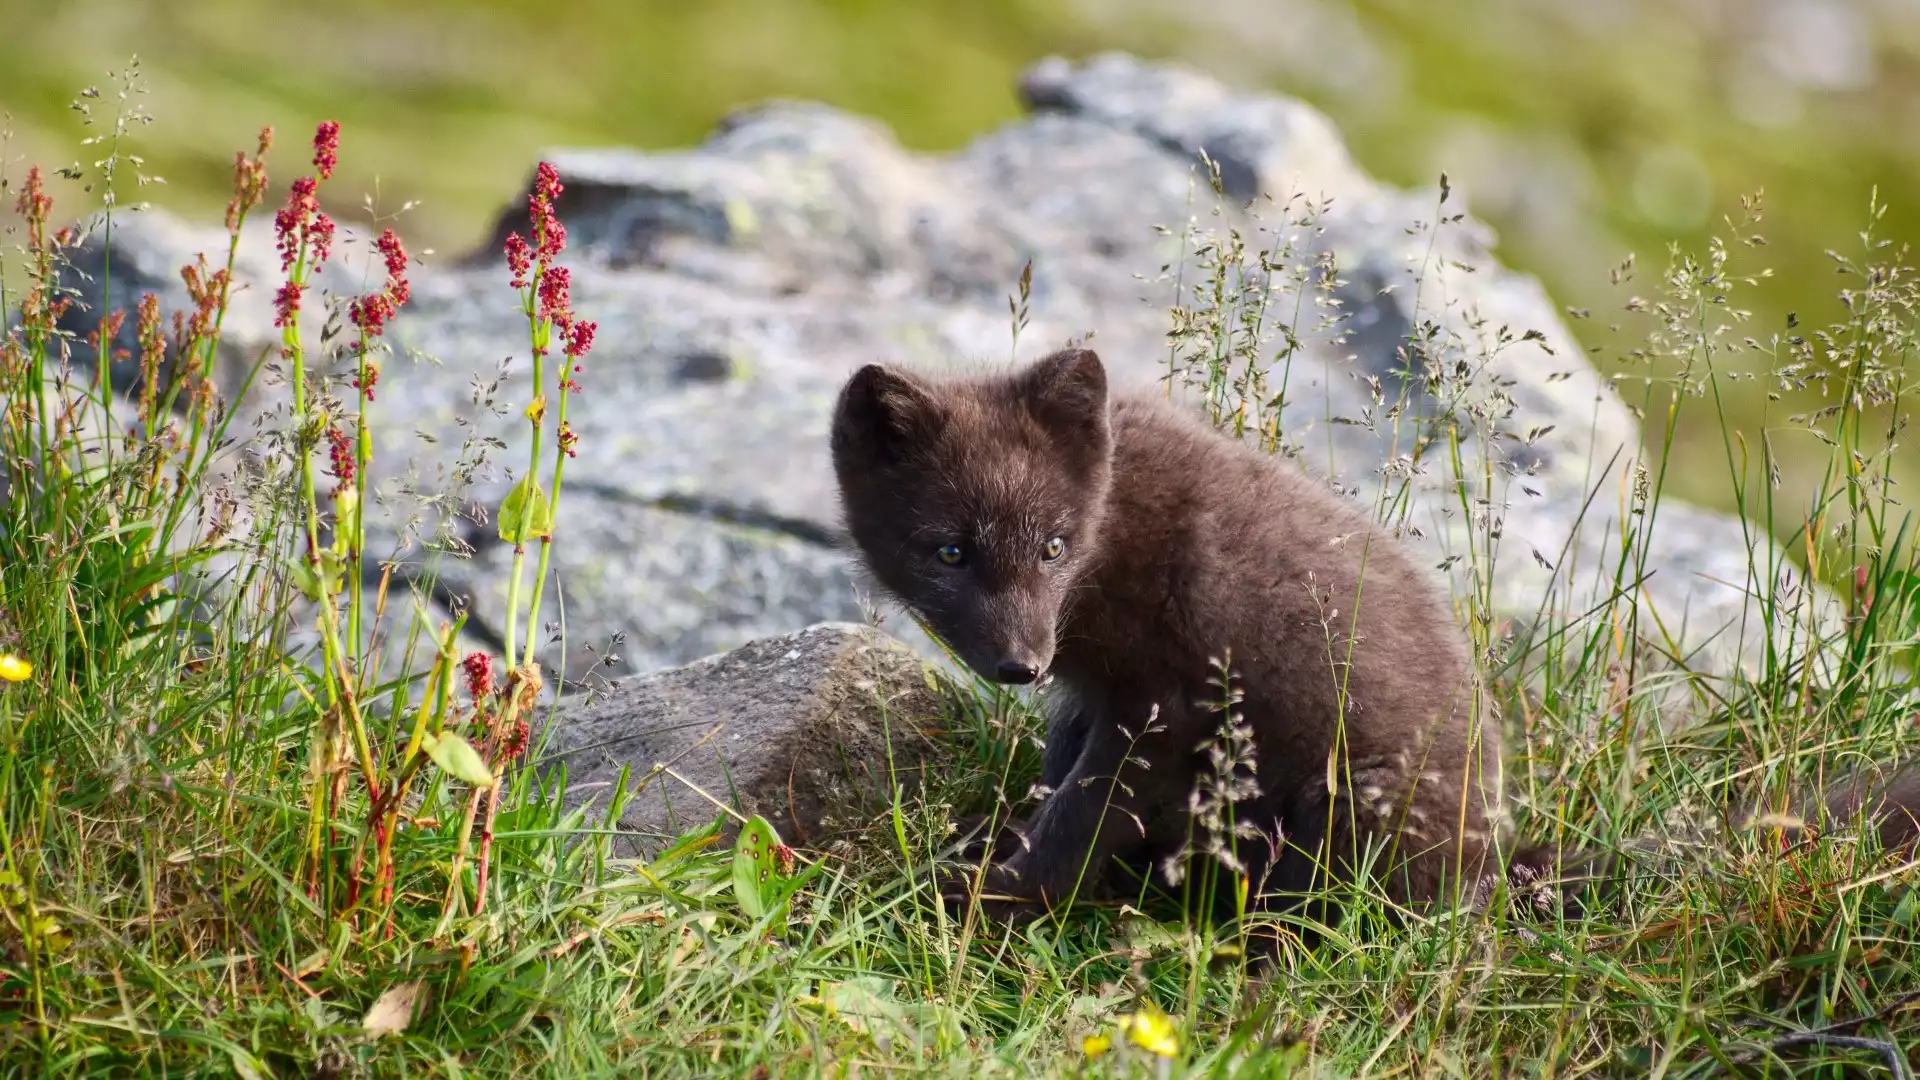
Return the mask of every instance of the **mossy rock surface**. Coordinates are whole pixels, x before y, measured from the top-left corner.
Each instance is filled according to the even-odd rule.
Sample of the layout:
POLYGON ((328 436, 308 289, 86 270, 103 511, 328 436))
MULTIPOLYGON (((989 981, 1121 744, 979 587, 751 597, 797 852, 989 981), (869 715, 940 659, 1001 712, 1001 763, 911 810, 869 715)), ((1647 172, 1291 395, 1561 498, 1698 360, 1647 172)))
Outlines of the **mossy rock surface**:
POLYGON ((889 808, 896 787, 909 799, 952 752, 941 732, 949 690, 913 650, 866 626, 822 622, 796 633, 758 640, 733 651, 662 672, 615 681, 598 691, 559 703, 542 760, 567 767, 569 799, 607 804, 623 767, 636 793, 618 818, 628 850, 649 851, 661 842, 727 813, 764 814, 793 845, 818 846, 865 826, 889 808))

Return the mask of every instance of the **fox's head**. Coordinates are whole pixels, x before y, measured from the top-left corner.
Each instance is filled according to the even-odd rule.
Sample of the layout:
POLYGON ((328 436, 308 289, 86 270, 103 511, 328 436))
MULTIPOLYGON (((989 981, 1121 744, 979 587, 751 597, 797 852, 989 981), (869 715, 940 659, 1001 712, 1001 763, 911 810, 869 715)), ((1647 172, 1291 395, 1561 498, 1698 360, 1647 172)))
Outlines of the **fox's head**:
POLYGON ((1093 558, 1111 475, 1112 441, 1105 370, 1093 351, 1068 348, 1012 375, 929 382, 892 367, 870 364, 854 374, 839 396, 830 443, 848 529, 879 584, 905 602, 975 671, 1004 683, 1031 683, 1045 673, 1054 658, 1056 628, 1064 601, 1093 558))

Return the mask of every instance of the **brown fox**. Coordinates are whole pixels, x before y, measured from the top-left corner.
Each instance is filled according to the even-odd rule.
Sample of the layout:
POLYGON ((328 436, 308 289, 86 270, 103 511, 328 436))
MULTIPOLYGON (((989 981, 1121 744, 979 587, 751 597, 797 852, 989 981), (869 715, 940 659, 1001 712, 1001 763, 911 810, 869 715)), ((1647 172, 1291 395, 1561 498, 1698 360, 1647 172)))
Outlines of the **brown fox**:
MULTIPOLYGON (((1002 915, 1068 900, 1115 858, 1138 866, 1173 857, 1194 842, 1197 781, 1216 765, 1202 746, 1221 729, 1216 658, 1230 654, 1253 755, 1252 780, 1233 809, 1236 856, 1263 906, 1274 908, 1366 869, 1400 902, 1418 903, 1480 893, 1507 868, 1494 860, 1504 840, 1500 733, 1462 631, 1435 582, 1382 527, 1295 468, 1210 429, 1153 393, 1110 400, 1103 363, 1088 349, 1064 349, 1012 374, 930 381, 884 365, 864 366, 843 388, 832 423, 831 448, 848 532, 875 580, 914 611, 975 672, 1007 684, 1051 683, 1042 781, 1049 792, 1014 844, 1003 835, 982 892, 1003 897, 1002 915)), ((1544 848, 1515 856, 1529 880, 1558 867, 1544 848)), ((1896 839, 1914 832, 1911 814, 1893 828, 1896 839)), ((1920 787, 1913 777, 1875 790, 1920 787)))
POLYGON ((1215 659, 1230 652, 1254 749, 1258 794, 1235 807, 1239 856, 1262 894, 1301 894, 1360 865, 1370 841, 1385 843, 1389 860, 1373 860, 1397 897, 1422 901, 1484 874, 1500 816, 1500 737, 1475 683, 1466 640, 1434 583, 1369 518, 1298 471, 1207 429, 1152 395, 1109 400, 1106 371, 1092 350, 1057 351, 1017 375, 931 382, 876 364, 854 374, 838 401, 830 440, 848 531, 878 583, 904 601, 976 672, 1005 683, 1032 683, 1050 674, 1053 704, 1041 779, 1051 791, 1024 830, 1025 844, 990 872, 985 891, 1055 905, 1116 856, 1136 863, 1168 857, 1193 838, 1188 800, 1207 761, 1201 744, 1220 730, 1215 659))

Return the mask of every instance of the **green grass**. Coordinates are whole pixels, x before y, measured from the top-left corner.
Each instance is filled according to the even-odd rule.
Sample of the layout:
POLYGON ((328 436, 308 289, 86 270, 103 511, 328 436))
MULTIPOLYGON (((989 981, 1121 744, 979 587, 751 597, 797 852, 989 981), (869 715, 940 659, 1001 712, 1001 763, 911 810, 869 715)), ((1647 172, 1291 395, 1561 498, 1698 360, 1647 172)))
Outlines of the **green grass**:
MULTIPOLYGON (((1509 725, 1509 785, 1521 834, 1615 850, 1651 838, 1668 856, 1625 863, 1616 901, 1586 917, 1522 916, 1505 905, 1389 920, 1383 899, 1361 894, 1311 948, 1288 921, 1271 970, 1248 969, 1233 925, 1196 924, 1158 897, 1129 909, 1089 903, 1017 930, 943 913, 926 885, 952 814, 990 807, 1032 775, 1032 715, 984 686, 954 686, 955 764, 934 788, 822 850, 805 851, 791 906, 754 918, 732 882, 733 853, 698 833, 649 861, 612 856, 613 804, 571 814, 514 744, 515 725, 548 705, 509 651, 488 693, 441 643, 451 628, 415 616, 409 597, 357 589, 353 486, 321 475, 330 428, 347 438, 366 403, 349 381, 382 355, 377 334, 349 335, 344 365, 309 355, 290 333, 279 432, 247 489, 264 513, 227 534, 207 529, 208 453, 223 433, 191 358, 213 355, 218 319, 190 328, 169 355, 188 358, 113 400, 80 363, 65 383, 44 362, 63 348, 48 316, 60 255, 46 232, 21 237, 23 293, 1 359, 0 652, 33 668, 0 692, 0 1062, 14 1076, 1299 1075, 1707 1075, 1723 1071, 1874 1074, 1878 1045, 1920 1046, 1920 870, 1844 830, 1790 844, 1736 812, 1818 774, 1912 752, 1916 578, 1875 417, 1906 415, 1917 289, 1898 249, 1852 243, 1847 320, 1800 338, 1752 330, 1736 302, 1762 249, 1745 219, 1725 239, 1676 256, 1619 325, 1656 374, 1640 390, 1651 442, 1716 404, 1729 354, 1834 385, 1834 409, 1802 421, 1827 454, 1812 553, 1816 574, 1852 603, 1846 620, 1822 628, 1782 605, 1763 608, 1776 644, 1748 676, 1687 672, 1631 598, 1669 484, 1656 458, 1618 543, 1613 588, 1546 604, 1520 638, 1492 617, 1501 589, 1484 560, 1498 540, 1476 499, 1499 499, 1506 479, 1484 455, 1490 433, 1528 426, 1487 403, 1483 353, 1444 332, 1420 334, 1417 379, 1439 404, 1401 414, 1427 434, 1423 464, 1458 484, 1471 586, 1457 598, 1509 725), (196 567, 225 573, 221 588, 188 604, 176 584, 196 567), (403 1032, 370 1037, 368 1014, 408 1017, 403 1032), (299 629, 318 630, 321 648, 287 648, 299 629), (1114 1048, 1090 1061, 1086 1037, 1105 1035, 1114 1048)), ((1299 267, 1304 254, 1195 236, 1171 367, 1211 402, 1217 420, 1283 450, 1293 430, 1273 409, 1278 332, 1330 285, 1299 267)), ((533 467, 560 513, 559 389, 515 367, 515 412, 544 393, 533 467)), ((563 325, 504 288, 529 316, 529 345, 558 349, 563 325)), ((311 173, 300 138, 284 133, 272 160, 283 177, 311 173)), ((1729 437, 1721 449, 1734 481, 1767 451, 1729 437)), ((1405 512, 1402 487, 1389 481, 1375 507, 1387 520, 1405 512)), ((1755 517, 1783 494, 1734 485, 1755 517)), ((1776 581, 1783 560, 1757 546, 1755 580, 1776 581)), ((501 514, 534 541, 540 514, 501 514)), ((296 230, 296 280, 315 253, 296 230)))

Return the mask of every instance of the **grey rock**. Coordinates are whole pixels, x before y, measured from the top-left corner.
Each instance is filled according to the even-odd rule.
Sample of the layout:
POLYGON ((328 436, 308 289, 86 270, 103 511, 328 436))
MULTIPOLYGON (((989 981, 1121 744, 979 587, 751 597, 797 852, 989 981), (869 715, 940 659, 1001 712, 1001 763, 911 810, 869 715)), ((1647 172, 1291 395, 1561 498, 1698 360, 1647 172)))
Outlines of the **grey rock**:
MULTIPOLYGON (((832 551, 775 529, 678 512, 584 490, 582 503, 568 502, 565 542, 574 547, 542 621, 558 624, 539 633, 549 663, 577 681, 596 671, 650 671, 680 663, 688 652, 705 655, 792 630, 790 612, 816 612, 834 620, 857 621, 861 616, 846 566, 832 551), (609 635, 597 640, 586 635, 597 630, 609 635)), ((504 612, 513 548, 495 539, 483 540, 472 560, 448 561, 441 576, 445 589, 483 613, 504 612)))
POLYGON ((1042 61, 1026 74, 1019 89, 1030 109, 1081 117, 1140 136, 1188 161, 1203 152, 1218 163, 1225 192, 1243 201, 1275 194, 1297 179, 1308 188, 1342 193, 1366 191, 1374 186, 1355 166, 1329 119, 1310 106, 1284 97, 1239 95, 1215 80, 1180 68, 1148 66, 1124 55, 1106 54, 1078 66, 1056 56, 1042 61))
MULTIPOLYGON (((739 111, 700 147, 680 152, 557 150, 577 312, 601 325, 568 417, 581 442, 568 468, 552 555, 562 592, 545 596, 542 624, 565 610, 565 640, 540 647, 569 677, 644 671, 860 609, 842 550, 825 438, 831 403, 844 377, 863 362, 892 361, 935 371, 1026 359, 1089 333, 1120 385, 1147 386, 1169 375, 1168 310, 1203 238, 1283 250, 1281 278, 1337 267, 1326 297, 1279 294, 1258 347, 1286 394, 1282 434, 1303 465, 1368 503, 1405 485, 1407 517, 1432 564, 1449 566, 1457 592, 1490 588, 1498 615, 1527 623, 1543 610, 1585 611, 1606 597, 1640 450, 1640 425, 1574 341, 1539 282, 1497 264, 1491 232, 1435 192, 1388 188, 1358 170, 1326 117, 1297 100, 1238 92, 1195 72, 1106 54, 1083 62, 1042 61, 1021 82, 1032 115, 947 156, 908 153, 880 124, 816 105, 778 102, 739 111), (1409 470, 1417 415, 1483 409, 1497 438, 1461 447, 1473 474, 1491 457, 1492 487, 1462 498, 1435 457, 1409 470), (1007 298, 1032 260, 1031 321, 1014 340, 1007 298), (1491 566, 1468 558, 1472 518, 1500 522, 1491 566), (1292 323, 1300 349, 1279 362, 1278 322, 1292 323), (1409 335, 1432 343, 1404 379, 1409 335), (1217 163, 1223 198, 1204 181, 1200 154, 1217 163)), ((476 635, 504 634, 504 576, 513 556, 485 519, 529 461, 526 328, 499 254, 499 241, 526 223, 522 206, 504 212, 487 249, 415 274, 415 298, 394 327, 373 418, 381 499, 369 527, 418 577, 470 602, 476 635)), ((1773 563, 1764 537, 1754 553, 1737 519, 1669 502, 1643 547, 1648 575, 1635 598, 1701 667, 1722 672, 1754 659, 1760 639, 1750 599, 1775 587, 1746 569, 1773 563)), ((116 266, 163 267, 188 233, 152 213, 113 235, 116 266)), ((230 325, 232 348, 255 356, 274 339, 257 313, 230 325)), ((1831 596, 1799 593, 1830 613, 1831 596)))
POLYGON ((889 807, 896 789, 911 797, 945 752, 935 730, 943 715, 942 693, 921 659, 909 649, 862 625, 823 623, 666 671, 620 680, 590 695, 562 700, 555 706, 540 760, 545 767, 565 766, 569 799, 607 807, 624 769, 630 795, 618 819, 626 846, 643 852, 726 813, 765 815, 791 844, 818 845, 864 827, 889 807))

